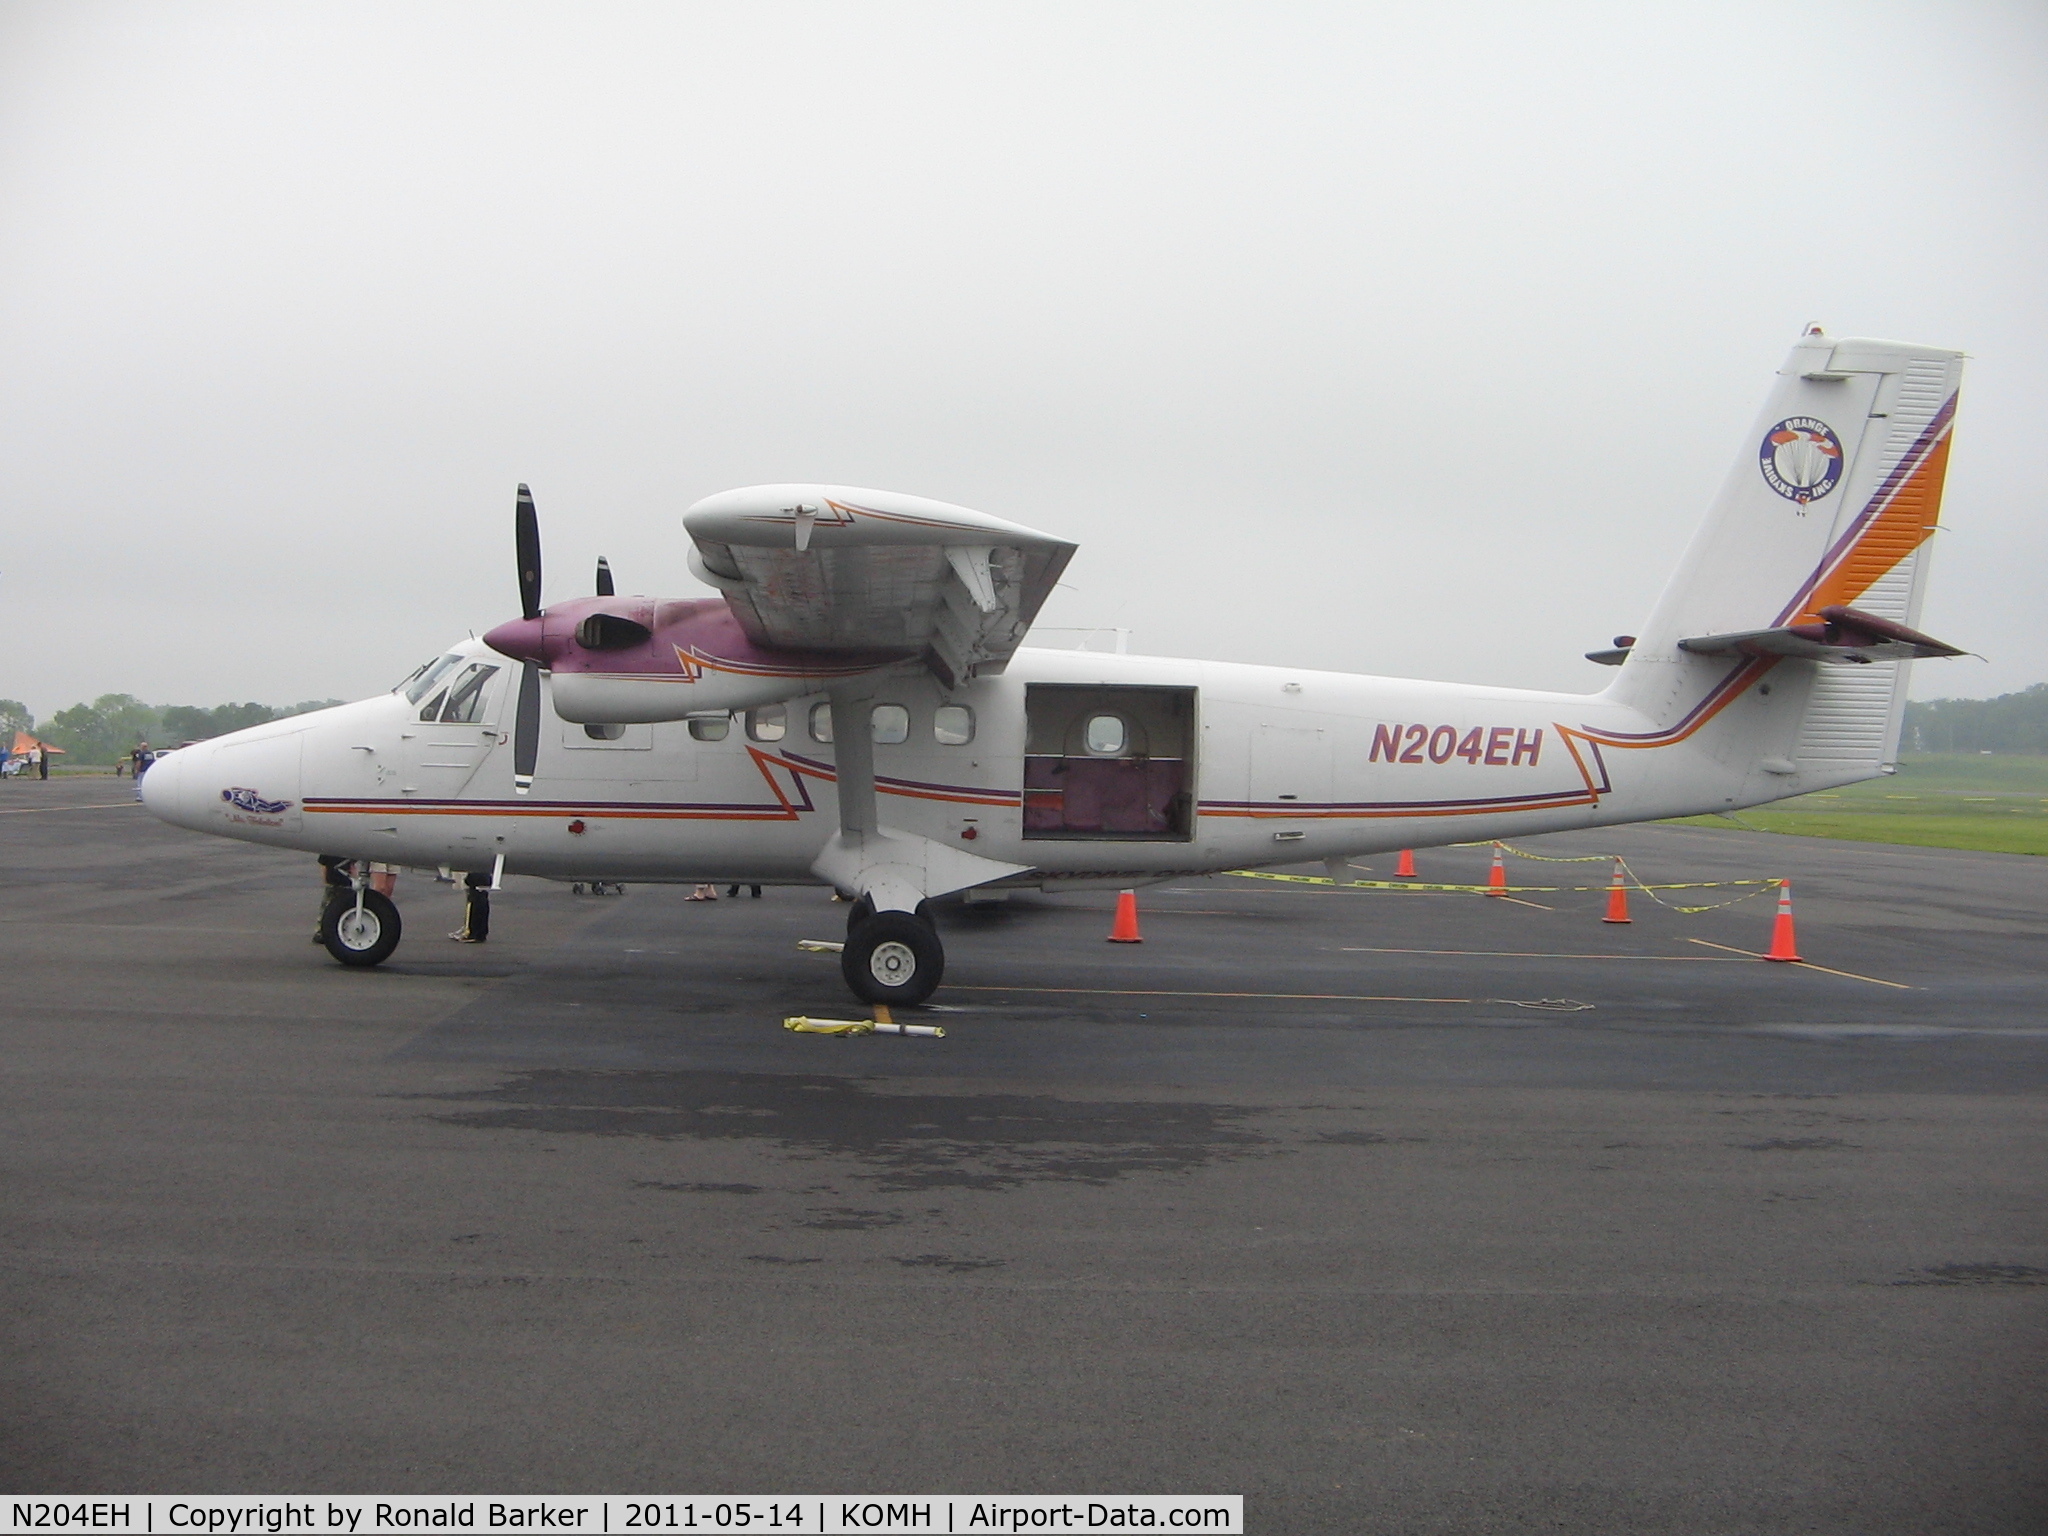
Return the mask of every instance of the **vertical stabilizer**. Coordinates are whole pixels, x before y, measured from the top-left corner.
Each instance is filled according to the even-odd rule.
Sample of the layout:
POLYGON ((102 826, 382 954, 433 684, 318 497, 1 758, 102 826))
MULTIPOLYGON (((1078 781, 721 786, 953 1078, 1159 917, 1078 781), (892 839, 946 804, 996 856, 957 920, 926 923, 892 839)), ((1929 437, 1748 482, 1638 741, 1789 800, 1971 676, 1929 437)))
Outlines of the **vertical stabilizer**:
MULTIPOLYGON (((1938 518, 1962 360, 1957 351, 1888 341, 1831 339, 1815 330, 1793 348, 1713 504, 1609 693, 1666 725, 1684 718, 1727 680, 1729 661, 1682 651, 1680 640, 1820 622, 1820 609, 1839 605, 1916 627, 1932 540, 1938 518)), ((1778 664, 1811 684, 1790 753, 1802 767, 1830 777, 1862 777, 1894 757, 1910 661, 1885 660, 1856 665, 1799 661, 1778 664)))

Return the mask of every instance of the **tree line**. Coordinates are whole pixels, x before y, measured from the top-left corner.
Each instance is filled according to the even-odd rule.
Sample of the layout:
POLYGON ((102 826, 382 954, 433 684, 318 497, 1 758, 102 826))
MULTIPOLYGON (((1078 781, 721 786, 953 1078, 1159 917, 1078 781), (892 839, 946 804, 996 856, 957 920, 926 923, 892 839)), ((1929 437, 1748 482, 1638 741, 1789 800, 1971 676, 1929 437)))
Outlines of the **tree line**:
POLYGON ((2048 754, 2048 683, 2040 683, 2021 691, 1984 699, 1952 699, 1907 703, 1903 744, 1907 751, 1936 752, 2048 754))
POLYGON ((255 725, 344 703, 339 699, 304 701, 288 706, 269 706, 253 702, 224 704, 210 708, 188 705, 154 706, 125 693, 105 694, 90 703, 81 703, 37 723, 19 700, 0 700, 0 747, 11 746, 16 731, 25 731, 64 751, 68 766, 105 766, 125 758, 142 743, 161 748, 214 737, 255 725))

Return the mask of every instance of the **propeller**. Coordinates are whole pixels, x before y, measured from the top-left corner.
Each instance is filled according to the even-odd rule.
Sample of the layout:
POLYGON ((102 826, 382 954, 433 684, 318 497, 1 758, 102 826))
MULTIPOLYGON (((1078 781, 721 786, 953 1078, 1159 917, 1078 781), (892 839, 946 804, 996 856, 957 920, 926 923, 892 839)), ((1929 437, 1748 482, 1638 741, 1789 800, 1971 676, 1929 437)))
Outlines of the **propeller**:
MULTIPOLYGON (((522 666, 513 739, 514 787, 516 795, 527 795, 532 787, 537 757, 540 718, 540 667, 528 660, 522 666)), ((541 617, 541 553, 537 511, 528 486, 522 483, 519 487, 515 516, 515 541, 523 619, 532 620, 541 617)))
POLYGON ((596 596, 611 596, 616 595, 612 571, 607 558, 601 555, 597 558, 595 589, 596 596))
POLYGON ((541 616, 541 551, 537 512, 528 486, 522 482, 519 487, 515 517, 515 540, 523 618, 531 620, 541 616))

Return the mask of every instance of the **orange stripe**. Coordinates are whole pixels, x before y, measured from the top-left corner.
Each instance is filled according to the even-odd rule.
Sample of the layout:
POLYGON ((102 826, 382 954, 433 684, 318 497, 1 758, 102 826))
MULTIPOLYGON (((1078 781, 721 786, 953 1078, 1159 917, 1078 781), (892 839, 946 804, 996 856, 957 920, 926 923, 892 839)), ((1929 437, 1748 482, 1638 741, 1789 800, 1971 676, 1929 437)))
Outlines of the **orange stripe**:
POLYGON ((1938 520, 1952 433, 1943 436, 1898 489, 1889 504, 1874 517, 1852 547, 1817 584, 1801 613, 1790 622, 1817 622, 1822 606, 1854 604, 1879 580, 1910 555, 1930 536, 1938 520))

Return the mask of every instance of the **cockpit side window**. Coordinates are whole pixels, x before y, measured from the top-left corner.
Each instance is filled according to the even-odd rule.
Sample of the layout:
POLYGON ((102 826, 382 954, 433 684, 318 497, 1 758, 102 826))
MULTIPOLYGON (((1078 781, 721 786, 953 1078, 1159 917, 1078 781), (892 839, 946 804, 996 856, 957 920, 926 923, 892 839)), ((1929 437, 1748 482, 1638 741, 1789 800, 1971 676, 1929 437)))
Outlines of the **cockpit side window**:
MULTIPOLYGON (((446 673, 461 660, 460 654, 450 653, 435 659, 417 670, 401 687, 409 703, 417 704, 446 673)), ((434 718, 430 715, 422 717, 428 719, 434 718)))
POLYGON ((486 685, 499 670, 496 666, 477 663, 470 666, 451 686, 439 718, 444 723, 475 723, 480 718, 486 685))

